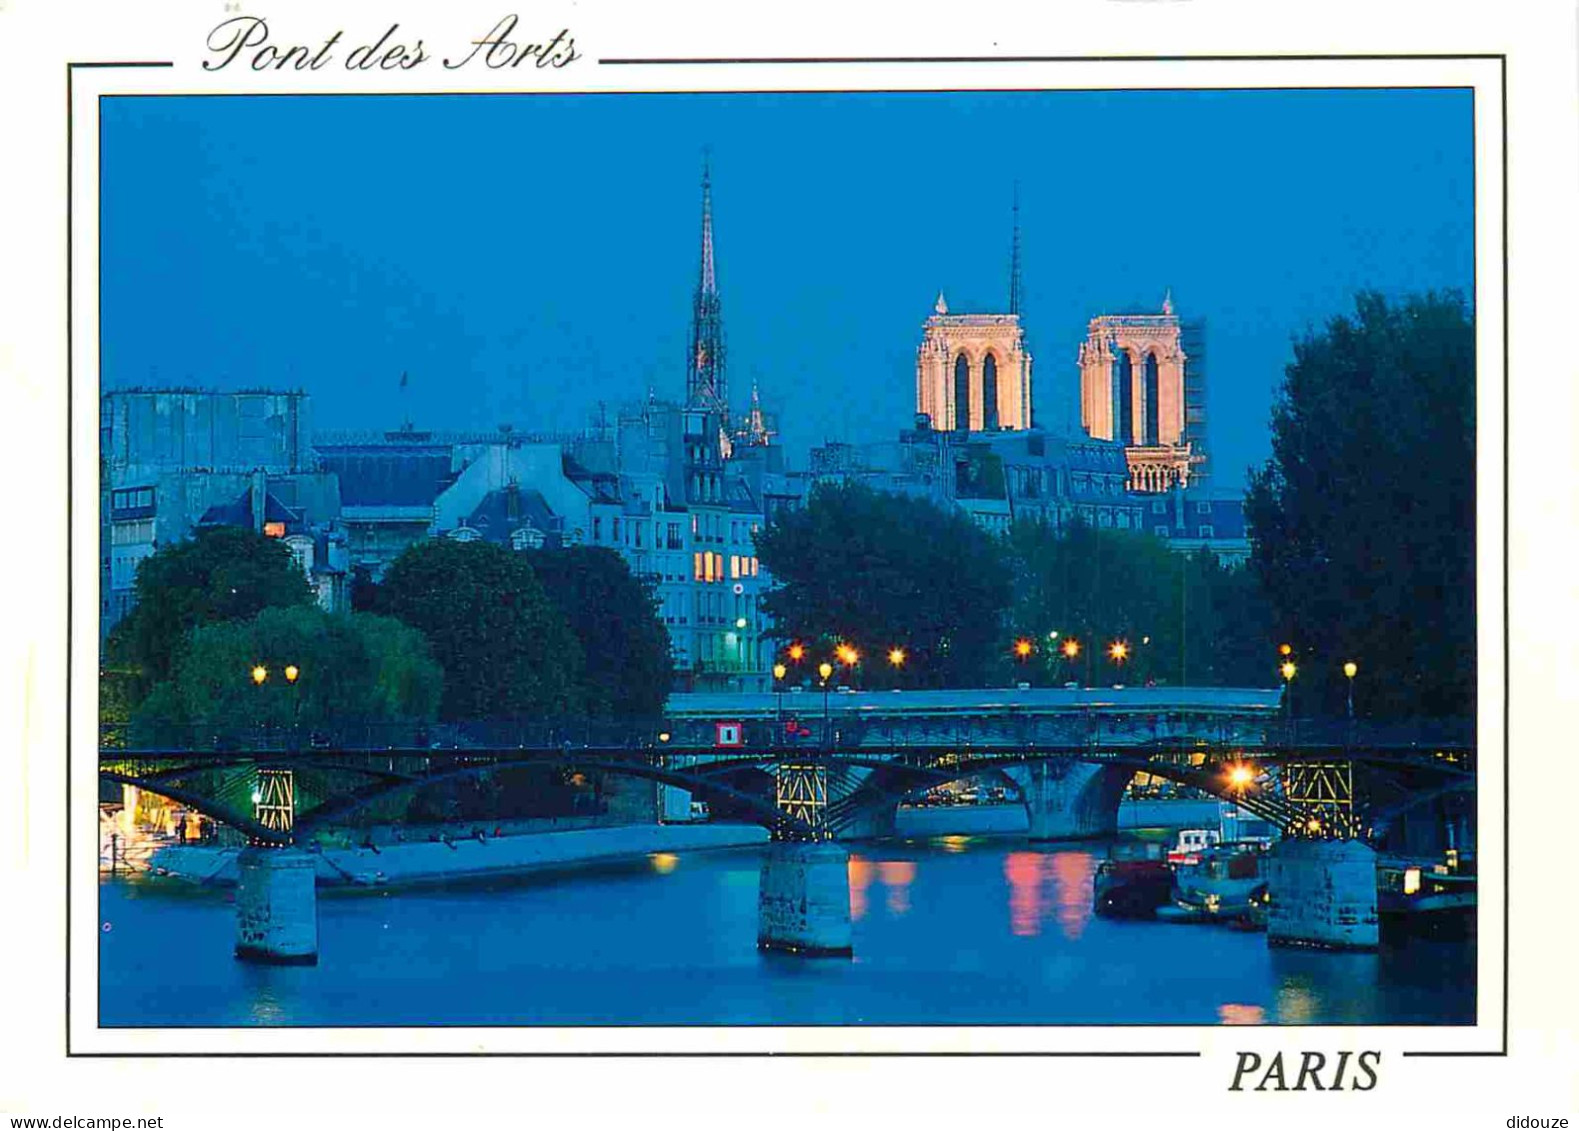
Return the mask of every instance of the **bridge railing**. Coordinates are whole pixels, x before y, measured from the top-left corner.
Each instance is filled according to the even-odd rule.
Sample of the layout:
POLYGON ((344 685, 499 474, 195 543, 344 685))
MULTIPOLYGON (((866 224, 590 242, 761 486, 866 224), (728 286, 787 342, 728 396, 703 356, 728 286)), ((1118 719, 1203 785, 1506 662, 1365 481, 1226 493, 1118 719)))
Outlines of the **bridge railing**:
POLYGON ((686 719, 640 721, 503 719, 437 723, 343 720, 332 723, 281 727, 242 722, 226 725, 137 722, 100 728, 100 747, 104 752, 166 750, 259 752, 425 750, 592 748, 610 750, 736 750, 743 754, 792 751, 926 748, 955 745, 963 749, 1056 748, 1093 751, 1163 747, 1180 750, 1242 746, 1249 750, 1305 749, 1406 751, 1427 754, 1472 750, 1476 738, 1472 720, 1452 719, 1380 723, 1348 719, 1244 720, 1178 715, 1106 715, 1074 714, 942 719, 788 717, 732 723, 686 719))

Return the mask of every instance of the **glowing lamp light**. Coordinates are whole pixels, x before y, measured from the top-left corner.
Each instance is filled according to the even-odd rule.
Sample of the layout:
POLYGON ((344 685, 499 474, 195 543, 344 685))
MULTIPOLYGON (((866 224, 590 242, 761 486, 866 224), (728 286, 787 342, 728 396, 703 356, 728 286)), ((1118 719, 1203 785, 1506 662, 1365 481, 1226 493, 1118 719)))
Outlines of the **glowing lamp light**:
POLYGON ((1421 886, 1421 869, 1417 867, 1411 867, 1405 870, 1403 881, 1403 894, 1412 895, 1418 892, 1421 886))
POLYGON ((859 661, 859 652, 851 645, 846 643, 838 645, 836 649, 836 656, 839 661, 847 666, 853 666, 859 661))
POLYGON ((268 676, 267 668, 262 665, 256 665, 251 670, 251 678, 255 685, 262 685, 266 680, 268 676))
POLYGON ((891 665, 897 668, 902 666, 906 660, 906 654, 903 648, 895 647, 888 652, 888 660, 891 665))
POLYGON ((833 672, 833 667, 831 663, 824 661, 819 665, 818 670, 820 676, 822 680, 827 681, 831 676, 833 672))
POLYGON ((1067 658, 1072 659, 1078 656, 1081 647, 1078 640, 1072 638, 1065 641, 1062 647, 1063 653, 1067 658))
POLYGON ((262 796, 260 791, 255 789, 251 794, 251 800, 254 805, 258 804, 261 800, 262 796))
POLYGON ((1288 643, 1284 643, 1279 646, 1279 654, 1286 657, 1291 655, 1293 650, 1292 645, 1288 643))
POLYGON ((1358 669, 1357 664, 1353 661, 1349 661, 1344 663, 1342 670, 1347 678, 1354 679, 1358 669))
POLYGON ((660 732, 657 737, 659 742, 664 743, 668 743, 672 737, 669 732, 660 732))
POLYGON ((1319 819, 1313 817, 1307 822, 1306 829, 1311 833, 1319 833, 1322 827, 1319 819))
POLYGON ((1297 666, 1291 661, 1285 661, 1280 668, 1280 672, 1285 681, 1291 681, 1295 676, 1297 672, 1297 666))
POLYGON ((1254 779, 1254 771, 1248 766, 1241 763, 1231 767, 1228 774, 1229 783, 1236 789, 1242 790, 1249 786, 1254 779))
POLYGON ((772 669, 775 680, 783 680, 787 673, 787 668, 783 663, 777 663, 772 669))
POLYGON ((299 677, 300 671, 296 665, 287 665, 284 669, 284 675, 288 683, 295 683, 299 677))
POLYGON ((1114 642, 1109 649, 1109 656, 1117 663, 1122 663, 1127 657, 1129 653, 1129 645, 1124 641, 1120 640, 1114 642))
POLYGON ((743 617, 738 617, 735 622, 736 629, 746 629, 748 621, 743 617))
POLYGON ((1019 638, 1014 645, 1014 652, 1019 658, 1024 659, 1030 656, 1033 650, 1033 646, 1030 640, 1025 638, 1019 638))
POLYGON ((804 646, 797 642, 791 644, 788 649, 788 655, 791 661, 798 663, 803 659, 805 652, 804 646))

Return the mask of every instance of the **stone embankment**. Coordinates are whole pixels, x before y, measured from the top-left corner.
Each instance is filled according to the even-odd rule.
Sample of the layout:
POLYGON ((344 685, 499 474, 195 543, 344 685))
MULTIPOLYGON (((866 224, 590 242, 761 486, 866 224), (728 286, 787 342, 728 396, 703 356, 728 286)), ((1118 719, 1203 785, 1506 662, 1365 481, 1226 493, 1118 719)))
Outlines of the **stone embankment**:
MULTIPOLYGON (((619 826, 521 835, 491 836, 384 844, 377 847, 311 849, 318 885, 379 887, 440 882, 454 879, 509 875, 632 859, 655 853, 675 853, 766 844, 768 832, 755 825, 715 824, 672 824, 619 826)), ((200 846, 169 846, 156 850, 149 860, 151 871, 201 883, 235 885, 241 849, 200 846)))

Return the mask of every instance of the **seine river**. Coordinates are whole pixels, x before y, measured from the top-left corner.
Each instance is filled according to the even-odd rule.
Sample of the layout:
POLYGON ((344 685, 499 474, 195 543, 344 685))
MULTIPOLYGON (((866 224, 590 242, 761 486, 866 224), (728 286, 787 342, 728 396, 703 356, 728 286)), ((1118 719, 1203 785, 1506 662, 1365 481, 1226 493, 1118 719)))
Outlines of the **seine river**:
POLYGON ((108 1026, 364 1025, 983 1024, 1242 1023, 1465 1024, 1474 1022, 1474 944, 1413 940, 1366 955, 1269 949, 1264 936, 1214 927, 1104 920, 1091 914, 1091 882, 1105 846, 1036 846, 1014 837, 955 838, 861 845, 851 862, 854 960, 809 960, 759 954, 755 946, 758 850, 653 856, 625 867, 391 893, 321 893, 319 904, 321 958, 316 968, 260 967, 235 961, 233 893, 156 879, 106 880, 101 884, 101 1024, 108 1026))

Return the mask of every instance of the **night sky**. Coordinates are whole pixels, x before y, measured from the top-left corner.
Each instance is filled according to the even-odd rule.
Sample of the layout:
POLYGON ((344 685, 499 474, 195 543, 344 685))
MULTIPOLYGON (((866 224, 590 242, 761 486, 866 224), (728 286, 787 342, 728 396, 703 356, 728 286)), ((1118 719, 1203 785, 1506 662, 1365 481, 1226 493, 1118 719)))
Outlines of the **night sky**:
POLYGON ((103 108, 103 371, 106 386, 302 387, 312 394, 317 428, 390 428, 407 416, 426 428, 577 429, 598 401, 683 395, 689 310, 697 272, 701 151, 712 146, 718 274, 728 341, 732 400, 743 406, 753 379, 780 416, 794 467, 823 439, 889 439, 913 418, 915 348, 940 288, 953 312, 1001 312, 1007 304, 1012 183, 1021 182, 1026 325, 1035 360, 1035 414, 1048 427, 1078 426, 1077 349, 1094 314, 1157 311, 1170 286, 1179 315, 1209 319, 1209 427, 1216 487, 1241 486, 1244 468, 1268 455, 1267 411, 1296 333, 1352 306, 1352 293, 1473 286, 1472 97, 1467 91, 109 98, 103 108))

